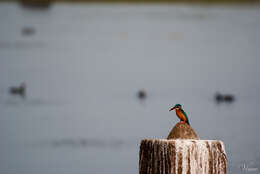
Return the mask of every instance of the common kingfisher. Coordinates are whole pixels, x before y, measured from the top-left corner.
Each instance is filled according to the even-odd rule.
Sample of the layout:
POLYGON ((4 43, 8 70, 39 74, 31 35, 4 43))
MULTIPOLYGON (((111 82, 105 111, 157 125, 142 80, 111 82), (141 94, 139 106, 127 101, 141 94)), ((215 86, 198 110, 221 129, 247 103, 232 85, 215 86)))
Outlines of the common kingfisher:
POLYGON ((174 107, 169 110, 170 111, 174 110, 175 109, 176 110, 176 114, 178 117, 179 119, 180 117, 180 122, 183 123, 188 123, 186 124, 190 125, 189 120, 187 115, 182 108, 183 107, 179 104, 176 104, 174 107))

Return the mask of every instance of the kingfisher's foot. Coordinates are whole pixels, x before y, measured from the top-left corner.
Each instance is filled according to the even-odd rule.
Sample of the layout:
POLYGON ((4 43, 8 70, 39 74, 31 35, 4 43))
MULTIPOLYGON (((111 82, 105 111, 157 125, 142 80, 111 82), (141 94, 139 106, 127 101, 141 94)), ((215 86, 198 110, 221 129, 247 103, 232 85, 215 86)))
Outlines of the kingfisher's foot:
POLYGON ((185 124, 185 121, 180 121, 181 124, 185 124))

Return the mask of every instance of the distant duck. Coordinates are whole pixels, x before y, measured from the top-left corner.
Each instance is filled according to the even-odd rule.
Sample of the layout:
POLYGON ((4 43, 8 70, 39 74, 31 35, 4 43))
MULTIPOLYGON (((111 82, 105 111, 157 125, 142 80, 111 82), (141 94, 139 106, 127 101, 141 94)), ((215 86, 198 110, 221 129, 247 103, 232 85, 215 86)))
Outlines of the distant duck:
POLYGON ((234 95, 230 94, 223 94, 217 93, 216 92, 215 97, 216 102, 220 103, 221 102, 228 102, 229 103, 234 102, 235 98, 234 95))
POLYGON ((26 36, 30 36, 34 34, 35 34, 35 29, 32 27, 24 27, 21 31, 22 35, 26 36))
POLYGON ((138 98, 142 100, 143 98, 144 100, 147 96, 147 94, 145 90, 143 89, 142 89, 138 91, 137 96, 138 98))
POLYGON ((9 93, 12 95, 18 95, 24 98, 26 94, 26 84, 25 83, 21 83, 21 85, 19 86, 14 86, 9 88, 9 93))

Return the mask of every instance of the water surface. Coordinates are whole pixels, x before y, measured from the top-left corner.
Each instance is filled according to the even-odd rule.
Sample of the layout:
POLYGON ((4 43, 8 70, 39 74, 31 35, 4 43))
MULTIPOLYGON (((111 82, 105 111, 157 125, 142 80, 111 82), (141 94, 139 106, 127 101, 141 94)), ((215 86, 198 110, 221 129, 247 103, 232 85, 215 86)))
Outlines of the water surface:
POLYGON ((205 6, 177 5, 79 5, 57 4, 47 11, 22 9, 18 4, 0 3, 0 10, 0 158, 0 172, 7 174, 73 174, 93 174, 108 173, 129 174, 138 173, 138 153, 139 143, 142 138, 164 138, 178 121, 174 113, 167 112, 169 108, 176 103, 181 103, 189 117, 192 126, 202 139, 219 139, 225 142, 228 159, 228 173, 235 174, 242 173, 239 166, 244 163, 251 167, 260 167, 259 115, 258 110, 260 99, 259 91, 260 87, 259 77, 260 13, 259 7, 205 6), (8 94, 8 87, 18 85, 24 81, 27 86, 27 95, 25 100, 8 94), (234 94, 237 100, 230 104, 216 104, 213 99, 216 91, 234 94), (146 101, 140 102, 136 97, 137 90, 145 88, 148 95, 146 101), (26 36, 21 32, 28 27, 34 29, 34 33, 26 36))

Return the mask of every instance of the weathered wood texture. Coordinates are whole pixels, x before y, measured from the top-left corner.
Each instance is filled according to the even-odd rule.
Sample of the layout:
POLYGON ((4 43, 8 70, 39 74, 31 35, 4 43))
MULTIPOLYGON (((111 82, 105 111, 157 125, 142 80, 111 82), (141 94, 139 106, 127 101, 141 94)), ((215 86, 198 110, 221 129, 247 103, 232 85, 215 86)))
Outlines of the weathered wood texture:
POLYGON ((177 123, 172 129, 167 138, 168 139, 194 139, 198 140, 199 138, 195 131, 192 128, 192 127, 185 123, 186 124, 181 123, 177 123))
POLYGON ((182 140, 180 139, 176 140, 156 139, 146 139, 141 141, 139 156, 139 174, 226 174, 226 167, 227 161, 226 159, 225 150, 223 142, 215 140, 182 140))

